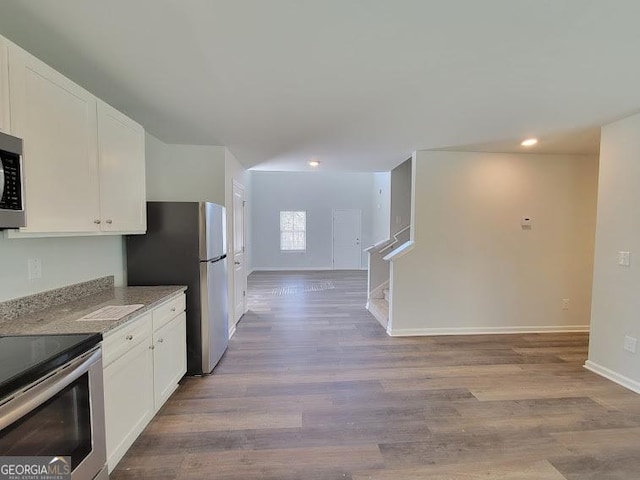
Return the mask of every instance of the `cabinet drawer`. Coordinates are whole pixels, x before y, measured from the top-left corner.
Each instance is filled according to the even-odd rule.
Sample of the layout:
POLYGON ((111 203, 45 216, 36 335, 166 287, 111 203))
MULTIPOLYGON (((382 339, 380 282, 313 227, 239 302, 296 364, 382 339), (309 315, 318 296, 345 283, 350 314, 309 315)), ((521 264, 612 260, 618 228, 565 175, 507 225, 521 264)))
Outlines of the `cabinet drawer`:
POLYGON ((153 331, 156 331, 161 328, 174 318, 184 311, 185 311, 186 305, 185 295, 183 294, 174 298, 159 306, 153 310, 153 331))
POLYGON ((147 313, 139 318, 107 334, 103 341, 103 364, 105 367, 137 345, 143 342, 150 342, 151 337, 152 313, 147 313))

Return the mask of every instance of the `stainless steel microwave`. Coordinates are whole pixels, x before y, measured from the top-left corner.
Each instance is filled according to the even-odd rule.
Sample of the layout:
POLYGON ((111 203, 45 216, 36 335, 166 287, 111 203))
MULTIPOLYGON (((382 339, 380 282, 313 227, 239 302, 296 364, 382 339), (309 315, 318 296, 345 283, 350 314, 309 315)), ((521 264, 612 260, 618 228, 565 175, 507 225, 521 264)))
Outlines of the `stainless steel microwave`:
POLYGON ((0 132, 0 229, 24 227, 26 224, 22 160, 23 146, 21 139, 0 132))

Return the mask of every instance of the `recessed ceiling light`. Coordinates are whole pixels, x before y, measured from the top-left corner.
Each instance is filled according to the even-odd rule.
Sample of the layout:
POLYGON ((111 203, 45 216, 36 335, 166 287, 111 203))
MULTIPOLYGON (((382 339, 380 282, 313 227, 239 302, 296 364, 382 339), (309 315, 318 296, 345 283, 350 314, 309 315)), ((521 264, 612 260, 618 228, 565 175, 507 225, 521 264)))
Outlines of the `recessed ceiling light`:
POLYGON ((530 138, 521 142, 521 145, 525 147, 530 147, 536 145, 538 142, 539 141, 535 138, 530 138))
POLYGON ((312 160, 308 162, 309 165, 313 167, 318 167, 320 164, 320 162, 316 160, 312 160))

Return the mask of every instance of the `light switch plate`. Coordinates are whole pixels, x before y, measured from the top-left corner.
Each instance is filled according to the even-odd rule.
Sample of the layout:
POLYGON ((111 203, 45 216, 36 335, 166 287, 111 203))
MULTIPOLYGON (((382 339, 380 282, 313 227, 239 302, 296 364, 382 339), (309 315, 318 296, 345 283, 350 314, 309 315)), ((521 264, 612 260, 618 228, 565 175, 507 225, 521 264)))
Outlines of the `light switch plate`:
POLYGON ((31 280, 38 279, 42 278, 42 267, 41 260, 37 258, 31 258, 33 259, 28 259, 27 263, 28 271, 28 279, 31 280))
POLYGON ((633 337, 629 336, 625 336, 624 345, 624 349, 632 353, 636 353, 637 347, 637 339, 633 337))
POLYGON ((630 252, 626 251, 619 251, 618 254, 618 265, 621 266, 626 266, 626 267, 630 266, 630 252))

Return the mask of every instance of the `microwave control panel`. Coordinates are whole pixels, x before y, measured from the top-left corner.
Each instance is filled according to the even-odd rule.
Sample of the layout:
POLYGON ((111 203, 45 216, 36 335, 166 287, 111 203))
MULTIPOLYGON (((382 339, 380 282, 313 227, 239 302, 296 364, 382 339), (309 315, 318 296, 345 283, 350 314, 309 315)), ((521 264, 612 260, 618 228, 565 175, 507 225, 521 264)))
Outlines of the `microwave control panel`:
POLYGON ((23 210, 22 194, 21 169, 20 156, 9 152, 0 151, 0 181, 3 181, 3 185, 0 185, 0 191, 1 195, 0 202, 0 210, 23 210))

